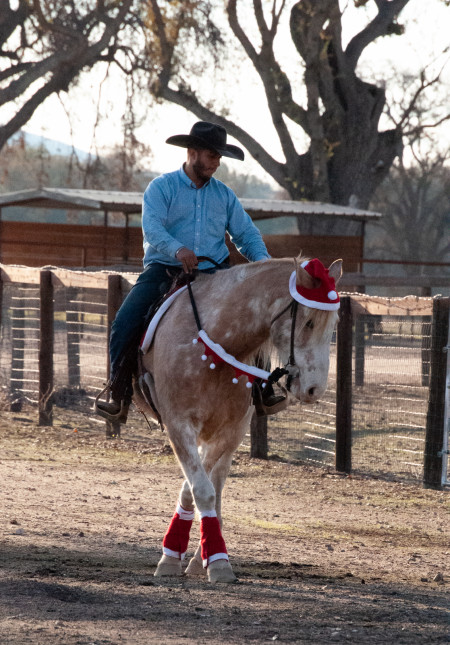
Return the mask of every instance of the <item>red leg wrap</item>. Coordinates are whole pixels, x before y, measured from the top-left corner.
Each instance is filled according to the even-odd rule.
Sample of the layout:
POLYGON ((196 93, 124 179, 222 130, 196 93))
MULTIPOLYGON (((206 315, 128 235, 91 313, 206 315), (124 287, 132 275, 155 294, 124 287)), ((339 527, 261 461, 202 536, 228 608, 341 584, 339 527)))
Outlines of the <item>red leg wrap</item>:
POLYGON ((201 519, 201 553, 204 567, 207 567, 213 560, 224 559, 228 560, 227 552, 224 540, 222 534, 219 521, 217 517, 208 517, 206 516, 201 519))
POLYGON ((183 559, 186 553, 188 545, 190 531, 192 524, 194 512, 187 512, 178 507, 175 513, 163 540, 163 553, 172 557, 176 557, 183 559), (181 518, 186 515, 186 519, 181 518))

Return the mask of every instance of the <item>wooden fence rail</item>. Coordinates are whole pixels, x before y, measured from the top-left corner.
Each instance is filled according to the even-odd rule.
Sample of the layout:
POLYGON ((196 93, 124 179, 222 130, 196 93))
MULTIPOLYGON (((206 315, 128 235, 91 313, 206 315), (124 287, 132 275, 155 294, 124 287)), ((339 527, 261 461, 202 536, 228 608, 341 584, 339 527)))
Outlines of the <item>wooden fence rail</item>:
MULTIPOLYGON (((442 473, 447 449, 444 445, 445 433, 446 346, 448 335, 450 298, 437 297, 433 299, 410 296, 402 298, 384 298, 352 293, 342 295, 340 315, 337 331, 336 441, 335 454, 335 466, 338 471, 349 473, 352 468, 352 424, 353 352, 353 339, 356 328, 355 321, 363 315, 432 317, 431 366, 429 385, 429 399, 425 443, 424 466, 424 485, 432 487, 440 487, 444 481, 442 473)), ((54 368, 53 364, 54 346, 54 291, 56 287, 97 289, 101 292, 100 299, 107 304, 107 318, 108 340, 110 326, 122 301, 124 293, 135 281, 138 274, 99 271, 95 272, 79 271, 49 267, 42 269, 4 265, 0 265, 0 325, 2 312, 1 301, 4 284, 9 283, 39 286, 39 383, 38 404, 40 425, 52 425, 52 394, 54 387, 54 368)), ((267 456, 267 419, 258 423, 253 419, 251 435, 251 455, 261 457, 267 456)))

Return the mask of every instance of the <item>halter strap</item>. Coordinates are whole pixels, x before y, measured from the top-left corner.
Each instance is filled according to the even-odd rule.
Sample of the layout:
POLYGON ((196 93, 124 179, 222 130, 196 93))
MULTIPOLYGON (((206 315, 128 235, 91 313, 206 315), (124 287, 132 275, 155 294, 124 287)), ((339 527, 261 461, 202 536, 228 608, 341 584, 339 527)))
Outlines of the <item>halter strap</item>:
POLYGON ((292 307, 293 303, 293 300, 291 300, 286 307, 281 310, 271 321, 270 324, 270 326, 284 314, 288 309, 292 307))
POLYGON ((291 313, 291 327, 290 350, 290 354, 288 364, 290 366, 295 366, 294 345, 294 336, 296 323, 296 319, 298 310, 298 301, 293 300, 291 304, 292 308, 291 313))
POLYGON ((288 368, 296 367, 294 351, 294 340, 296 321, 297 314, 298 308, 298 302, 293 299, 292 303, 291 316, 291 323, 290 346, 290 353, 288 362, 285 367, 288 374, 286 381, 286 388, 289 392, 291 387, 293 377, 292 371, 288 368))

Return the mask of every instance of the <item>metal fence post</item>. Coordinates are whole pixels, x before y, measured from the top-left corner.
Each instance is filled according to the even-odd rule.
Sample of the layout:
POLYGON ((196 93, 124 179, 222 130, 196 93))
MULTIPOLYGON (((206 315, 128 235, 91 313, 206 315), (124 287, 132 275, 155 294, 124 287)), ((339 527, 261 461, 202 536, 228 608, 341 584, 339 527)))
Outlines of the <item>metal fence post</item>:
POLYGON ((445 411, 445 398, 449 326, 450 298, 446 297, 436 297, 433 302, 433 311, 430 355, 431 359, 429 383, 429 392, 424 455, 424 468, 423 483, 425 488, 441 488, 443 484, 443 476, 444 452, 447 448, 444 444, 446 418, 445 411))
MULTIPOLYGON (((110 377, 110 365, 109 346, 111 326, 122 303, 123 298, 122 279, 120 274, 110 274, 108 278, 107 305, 107 381, 110 377)), ((120 436, 120 423, 106 421, 106 436, 110 438, 120 436)))
POLYGON ((52 273, 49 269, 40 271, 40 331, 39 354, 39 392, 38 397, 39 419, 39 425, 44 426, 51 426, 53 423, 53 414, 52 397, 54 385, 53 360, 54 340, 54 313, 53 294, 52 273))
POLYGON ((352 334, 353 318, 351 306, 351 299, 348 295, 341 298, 340 315, 337 328, 336 347, 337 354, 336 383, 336 445, 335 464, 336 470, 349 473, 351 469, 352 409, 352 334))

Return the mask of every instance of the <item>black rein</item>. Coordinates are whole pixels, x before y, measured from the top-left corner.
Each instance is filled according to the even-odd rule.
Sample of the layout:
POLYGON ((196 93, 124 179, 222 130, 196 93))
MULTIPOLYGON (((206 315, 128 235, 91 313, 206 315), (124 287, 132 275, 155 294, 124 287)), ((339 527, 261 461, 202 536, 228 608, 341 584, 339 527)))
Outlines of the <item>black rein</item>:
MULTIPOLYGON (((284 368, 277 367, 273 370, 268 378, 270 383, 276 383, 283 375, 287 374, 286 388, 289 392, 293 377, 291 368, 297 367, 295 362, 294 347, 294 342, 295 330, 298 307, 298 302, 292 298, 290 303, 271 320, 270 326, 284 314, 289 309, 291 309, 291 323, 290 346, 290 353, 288 362, 284 368)), ((193 294, 191 285, 193 274, 187 274, 187 287, 198 331, 202 329, 197 307, 193 294)), ((204 261, 208 261, 218 269, 221 265, 209 257, 203 256, 198 257, 199 262, 204 261)))

